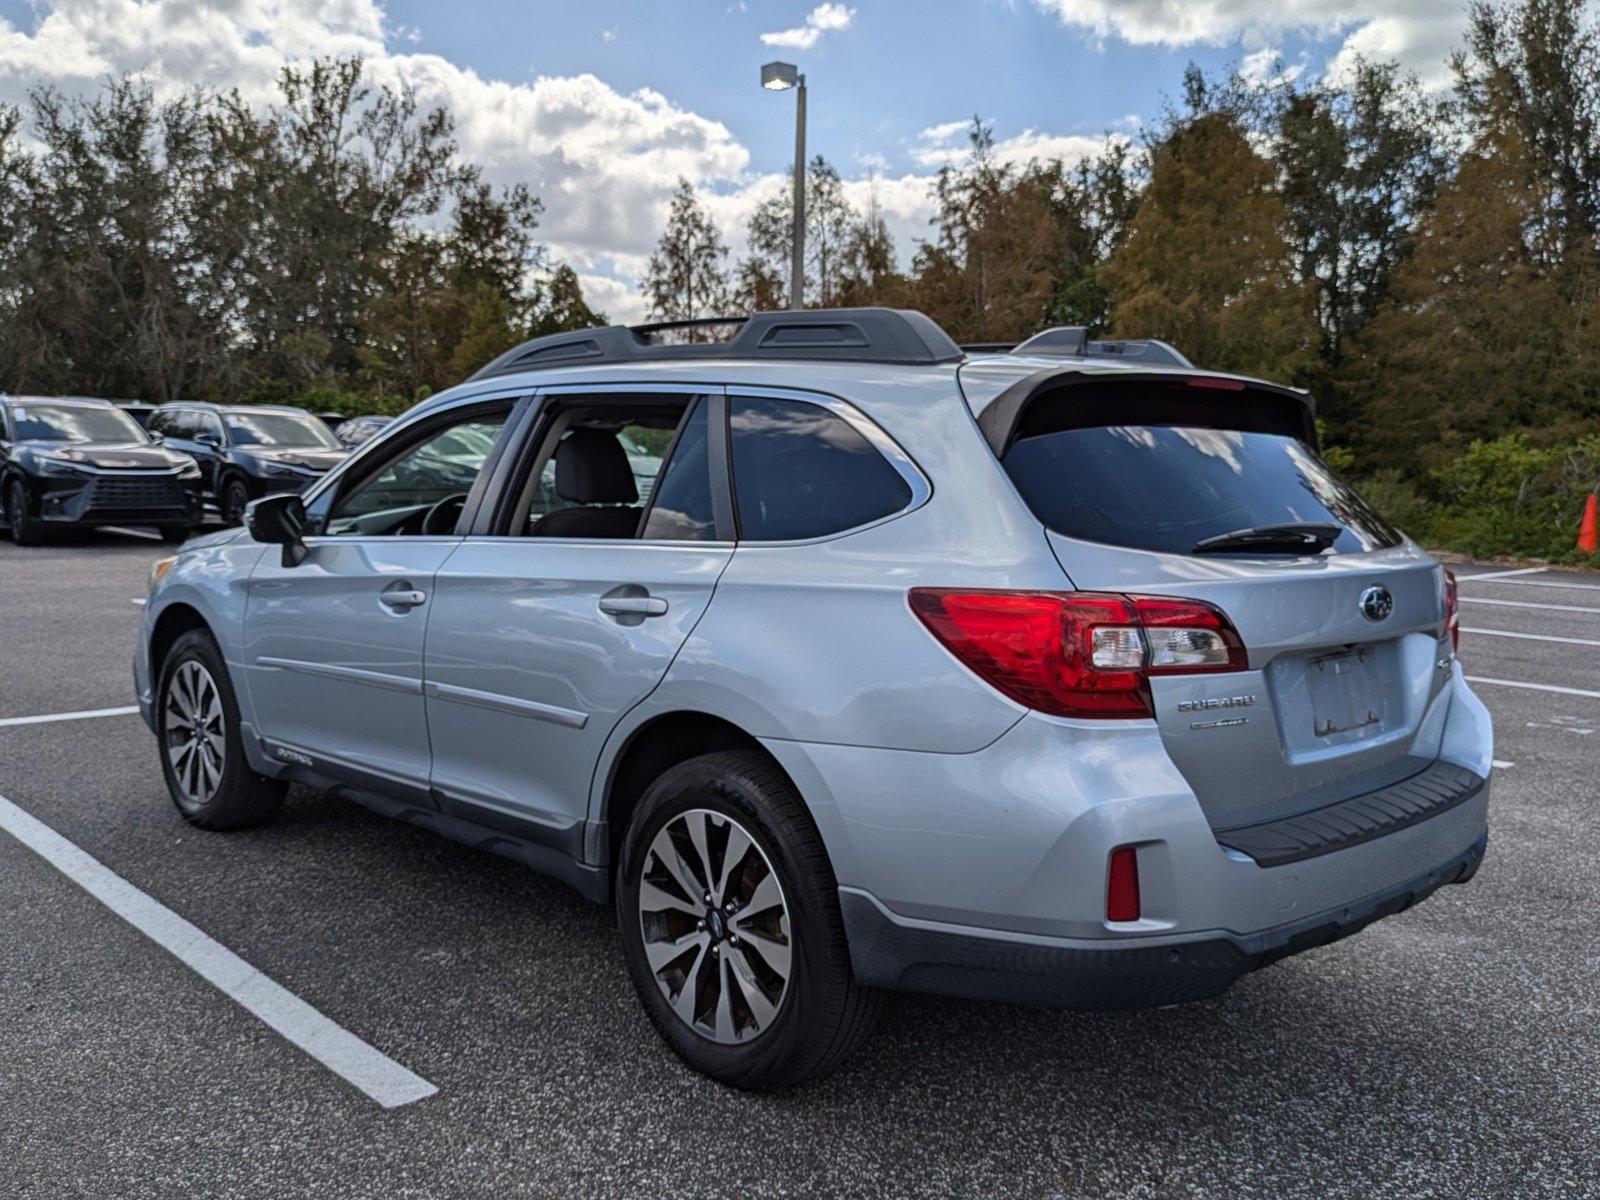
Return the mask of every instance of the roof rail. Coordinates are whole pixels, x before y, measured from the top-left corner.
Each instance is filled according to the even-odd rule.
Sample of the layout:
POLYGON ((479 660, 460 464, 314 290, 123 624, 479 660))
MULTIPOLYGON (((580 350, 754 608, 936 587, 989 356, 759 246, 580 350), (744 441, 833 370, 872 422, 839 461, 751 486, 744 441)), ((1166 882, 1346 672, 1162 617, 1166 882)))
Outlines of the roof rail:
POLYGON ((1176 348, 1160 340, 1089 340, 1086 326, 1063 326, 1045 330, 1011 349, 1010 354, 1023 356, 1110 358, 1152 366, 1172 366, 1193 370, 1194 364, 1176 348))
POLYGON ((471 377, 476 380, 533 370, 588 364, 750 358, 926 365, 960 360, 962 351, 937 324, 920 312, 885 308, 844 308, 759 313, 746 317, 724 317, 630 327, 614 326, 555 334, 531 340, 492 360, 471 377), (669 335, 681 331, 688 333, 717 326, 737 327, 727 340, 673 342, 669 335))

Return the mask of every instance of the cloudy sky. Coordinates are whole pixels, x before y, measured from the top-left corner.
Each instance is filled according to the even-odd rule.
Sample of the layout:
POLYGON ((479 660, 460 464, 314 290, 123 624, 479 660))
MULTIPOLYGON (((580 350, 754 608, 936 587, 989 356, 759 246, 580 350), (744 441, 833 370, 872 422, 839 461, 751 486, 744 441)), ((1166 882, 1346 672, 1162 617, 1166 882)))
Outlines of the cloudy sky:
POLYGON ((282 63, 320 55, 360 53, 380 80, 405 81, 455 113, 462 150, 499 182, 526 181, 546 203, 544 237, 580 273, 592 302, 622 321, 643 315, 634 284, 661 229, 671 185, 682 175, 704 189, 734 245, 750 208, 782 185, 792 151, 793 96, 760 91, 757 68, 774 57, 797 62, 809 78, 810 147, 837 165, 858 201, 874 191, 907 255, 928 226, 930 175, 961 143, 972 114, 992 122, 1006 154, 1083 153, 1109 133, 1126 135, 1178 90, 1185 63, 1266 71, 1274 61, 1314 76, 1355 53, 1398 59, 1435 83, 1462 26, 1465 0, 867 0, 818 4, 802 0, 450 0, 0 0, 0 101, 17 100, 42 82, 80 93, 121 71, 139 71, 164 88, 202 82, 266 99, 282 63))

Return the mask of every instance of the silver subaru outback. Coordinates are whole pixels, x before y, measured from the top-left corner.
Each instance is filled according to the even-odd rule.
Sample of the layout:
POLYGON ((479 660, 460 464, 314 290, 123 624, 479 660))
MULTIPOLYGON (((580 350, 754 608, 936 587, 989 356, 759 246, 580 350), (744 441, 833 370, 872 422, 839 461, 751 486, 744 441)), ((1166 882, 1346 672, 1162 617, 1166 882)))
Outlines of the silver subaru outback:
POLYGON ((1080 329, 1054 329, 1006 353, 967 354, 920 313, 864 309, 766 314, 717 326, 608 328, 526 343, 396 421, 308 492, 256 500, 243 529, 200 539, 155 566, 135 667, 138 696, 178 810, 200 828, 236 830, 271 818, 290 782, 307 784, 530 865, 615 908, 626 961, 644 1008, 666 1041, 695 1069, 740 1088, 790 1085, 828 1072, 862 1041, 887 988, 1090 1009, 1158 1006, 1217 995, 1244 973, 1351 933, 1475 872, 1484 853, 1493 730, 1457 663, 1454 580, 1327 470, 1318 457, 1311 399, 1301 390, 1199 369, 1162 342, 1090 342, 1080 329))

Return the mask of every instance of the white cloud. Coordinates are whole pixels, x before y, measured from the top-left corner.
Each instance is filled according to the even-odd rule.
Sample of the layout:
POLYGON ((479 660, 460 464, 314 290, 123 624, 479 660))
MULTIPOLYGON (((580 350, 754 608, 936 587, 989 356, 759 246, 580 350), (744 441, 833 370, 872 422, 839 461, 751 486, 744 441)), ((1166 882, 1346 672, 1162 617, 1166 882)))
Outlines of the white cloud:
POLYGON ((1255 85, 1269 85, 1294 82, 1305 71, 1304 63, 1288 64, 1283 63, 1280 51, 1273 46, 1264 46, 1245 55, 1238 65, 1238 72, 1242 78, 1255 85))
POLYGON ((462 153, 496 183, 525 182, 546 204, 542 233, 557 255, 585 268, 604 259, 614 263, 649 253, 665 219, 671 190, 680 175, 701 186, 734 184, 748 168, 749 154, 721 123, 681 108, 654 90, 621 93, 594 75, 542 77, 518 85, 489 79, 437 55, 390 51, 383 10, 375 0, 236 0, 211 5, 189 0, 54 0, 29 32, 0 19, 0 101, 21 101, 33 87, 48 83, 71 95, 94 92, 110 76, 136 71, 165 93, 195 84, 236 89, 253 104, 273 101, 281 66, 319 56, 360 54, 374 82, 411 85, 424 105, 445 105, 455 118, 462 153))
POLYGON ((1284 32, 1343 37, 1334 60, 1336 68, 1357 54, 1397 60, 1432 86, 1442 84, 1447 77, 1444 58, 1459 41, 1463 10, 1459 0, 1281 0, 1269 5, 1256 0, 1034 0, 1037 5, 1069 25, 1089 30, 1101 39, 1114 36, 1133 44, 1170 46, 1243 44, 1258 48, 1284 32))
POLYGON ((854 19, 856 10, 841 3, 822 3, 810 12, 801 26, 779 31, 760 34, 761 41, 769 46, 805 50, 811 49, 825 33, 842 31, 850 26, 854 19))
MULTIPOLYGON (((1106 138, 1077 135, 1052 135, 1030 129, 995 142, 994 155, 999 162, 1020 166, 1036 159, 1062 158, 1070 163, 1095 155, 1106 144, 1106 138)), ((966 134, 973 122, 969 119, 942 123, 923 130, 909 152, 913 161, 924 167, 936 169, 961 162, 970 152, 970 142, 966 134)))

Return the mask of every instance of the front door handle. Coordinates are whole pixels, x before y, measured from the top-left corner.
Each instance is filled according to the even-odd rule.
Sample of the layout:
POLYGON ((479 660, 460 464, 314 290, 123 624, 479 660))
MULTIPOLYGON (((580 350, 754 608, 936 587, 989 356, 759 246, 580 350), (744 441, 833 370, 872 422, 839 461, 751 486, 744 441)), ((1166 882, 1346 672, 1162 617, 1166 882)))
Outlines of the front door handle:
POLYGON ((426 599, 426 593, 420 590, 413 589, 404 584, 392 585, 380 593, 379 599, 382 604, 398 611, 407 611, 424 603, 426 599))

